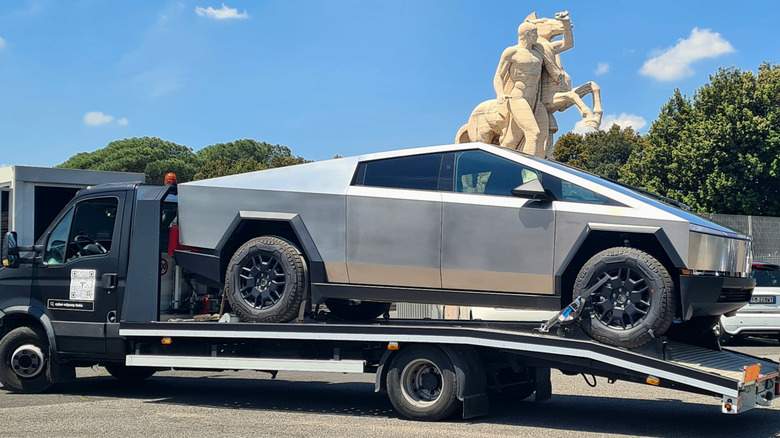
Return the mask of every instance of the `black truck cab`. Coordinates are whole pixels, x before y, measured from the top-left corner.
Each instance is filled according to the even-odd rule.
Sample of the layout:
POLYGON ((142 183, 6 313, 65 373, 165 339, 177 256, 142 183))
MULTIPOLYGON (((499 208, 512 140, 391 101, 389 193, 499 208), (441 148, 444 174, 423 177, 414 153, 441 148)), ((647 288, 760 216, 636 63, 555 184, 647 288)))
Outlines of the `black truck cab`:
POLYGON ((46 334, 52 357, 56 361, 71 361, 98 362, 106 360, 122 360, 126 352, 124 342, 119 336, 119 323, 129 317, 131 321, 151 321, 159 319, 159 304, 161 258, 149 256, 167 251, 168 229, 176 222, 176 189, 174 185, 158 186, 135 183, 117 183, 89 187, 81 190, 56 218, 33 247, 17 249, 30 251, 20 257, 18 269, 0 269, 0 335, 33 322, 46 334))

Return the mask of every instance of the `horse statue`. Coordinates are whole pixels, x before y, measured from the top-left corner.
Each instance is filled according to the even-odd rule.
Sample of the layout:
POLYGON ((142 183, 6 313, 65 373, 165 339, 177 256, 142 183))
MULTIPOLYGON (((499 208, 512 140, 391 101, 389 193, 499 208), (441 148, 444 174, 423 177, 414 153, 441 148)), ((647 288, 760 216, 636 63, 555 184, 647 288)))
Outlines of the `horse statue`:
MULTIPOLYGON (((542 75, 540 103, 544 104, 548 114, 549 134, 545 148, 545 156, 550 159, 553 155, 553 136, 559 129, 553 113, 563 111, 573 106, 577 108, 584 119, 586 126, 596 129, 600 126, 603 113, 601 101, 600 89, 596 83, 591 81, 572 89, 570 76, 563 70, 559 54, 573 47, 572 25, 566 12, 556 13, 556 19, 538 18, 535 11, 524 20, 536 25, 538 34, 538 45, 547 55, 555 58, 557 66, 563 72, 556 82, 547 75, 542 75), (593 104, 592 111, 584 102, 582 97, 592 94, 593 104), (560 40, 552 41, 556 36, 563 36, 560 40)), ((499 105, 496 99, 490 99, 479 104, 472 112, 467 123, 460 128, 456 136, 456 143, 476 141, 499 145, 508 125, 510 115, 505 112, 504 105, 499 105)))

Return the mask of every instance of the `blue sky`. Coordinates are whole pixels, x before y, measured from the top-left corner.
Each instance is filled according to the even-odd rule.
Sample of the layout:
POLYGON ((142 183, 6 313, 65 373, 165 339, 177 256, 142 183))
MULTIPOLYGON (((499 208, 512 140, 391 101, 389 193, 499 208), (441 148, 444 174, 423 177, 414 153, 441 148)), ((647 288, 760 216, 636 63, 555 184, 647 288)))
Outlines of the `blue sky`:
MULTIPOLYGON (((0 0, 0 165, 54 166, 78 152, 98 150, 113 140, 150 135, 198 149, 208 145, 244 138, 289 146, 295 154, 315 160, 407 147, 450 143, 477 103, 495 97, 492 82, 500 54, 508 46, 516 43, 516 28, 531 11, 545 18, 567 9, 574 24, 575 47, 560 56, 575 86, 593 80, 602 88, 605 128, 614 120, 645 133, 676 87, 689 96, 722 66, 755 71, 763 61, 780 62, 779 1, 753 1, 738 6, 726 1, 589 2, 497 0, 340 0, 216 1, 0 0)), ((573 130, 580 117, 574 108, 557 115, 561 134, 573 130)))

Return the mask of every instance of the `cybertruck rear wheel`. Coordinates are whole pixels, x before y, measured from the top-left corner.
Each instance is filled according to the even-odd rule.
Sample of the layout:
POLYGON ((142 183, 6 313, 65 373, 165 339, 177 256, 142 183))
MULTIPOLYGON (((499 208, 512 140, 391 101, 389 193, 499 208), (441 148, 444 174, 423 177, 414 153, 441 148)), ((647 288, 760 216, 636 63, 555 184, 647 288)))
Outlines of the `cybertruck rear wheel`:
POLYGON ((670 275, 661 263, 651 255, 638 249, 625 247, 615 247, 597 253, 584 265, 578 274, 574 289, 574 297, 586 293, 592 304, 590 315, 583 313, 581 323, 582 328, 590 337, 603 343, 628 348, 636 348, 649 342, 653 337, 664 334, 670 326, 674 317, 675 287, 670 275))
POLYGON ((296 318, 306 291, 306 265, 300 251, 287 241, 273 236, 263 236, 248 241, 238 249, 230 261, 226 271, 225 292, 232 308, 242 321, 255 322, 287 322, 296 318))

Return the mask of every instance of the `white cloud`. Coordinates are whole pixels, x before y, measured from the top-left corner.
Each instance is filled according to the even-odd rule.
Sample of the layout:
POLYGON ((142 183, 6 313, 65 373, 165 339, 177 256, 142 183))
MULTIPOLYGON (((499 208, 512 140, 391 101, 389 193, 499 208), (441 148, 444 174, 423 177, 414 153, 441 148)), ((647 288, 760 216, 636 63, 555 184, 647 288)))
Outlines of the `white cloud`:
POLYGON ((215 9, 211 6, 204 8, 196 5, 195 11, 198 16, 204 17, 217 20, 236 19, 245 19, 250 18, 245 9, 241 14, 236 8, 229 8, 223 3, 221 9, 215 9))
POLYGON ((89 112, 84 115, 83 118, 84 123, 89 126, 97 126, 114 123, 115 119, 117 124, 121 126, 126 126, 130 122, 125 118, 121 118, 117 121, 116 117, 104 113, 99 111, 95 111, 93 112, 89 112))
POLYGON ((1 36, 0 39, 0 49, 5 48, 6 46, 6 40, 4 40, 1 36))
POLYGON ((98 126, 110 123, 116 118, 113 116, 107 115, 101 112, 89 112, 84 115, 83 119, 85 124, 89 126, 98 126))
MULTIPOLYGON (((609 130, 614 123, 622 128, 630 127, 635 131, 639 131, 647 125, 647 121, 643 117, 632 114, 622 113, 619 115, 610 114, 604 116, 599 130, 609 130)), ((595 132, 596 130, 585 125, 585 120, 583 119, 576 123, 572 132, 579 134, 584 134, 590 132, 595 132)))
POLYGON ((597 76, 608 73, 610 68, 610 67, 609 63, 601 62, 597 64, 597 68, 595 69, 594 74, 597 76))
POLYGON ((706 58, 714 58, 724 54, 731 53, 735 51, 731 44, 718 33, 707 29, 694 28, 689 38, 678 40, 676 45, 646 61, 641 69, 640 73, 660 81, 671 81, 688 77, 694 74, 691 64, 696 61, 706 58))

